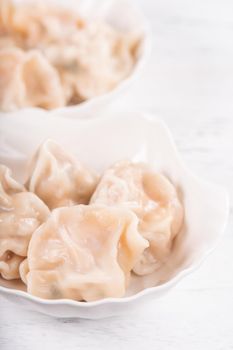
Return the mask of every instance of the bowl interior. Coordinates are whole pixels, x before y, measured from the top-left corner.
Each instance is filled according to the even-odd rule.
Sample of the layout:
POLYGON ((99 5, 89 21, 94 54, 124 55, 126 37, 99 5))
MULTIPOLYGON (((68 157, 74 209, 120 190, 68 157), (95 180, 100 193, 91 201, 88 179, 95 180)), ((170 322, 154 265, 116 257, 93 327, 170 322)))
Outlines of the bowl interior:
MULTIPOLYGON (((13 171, 14 176, 19 180, 24 182, 26 178, 25 172, 27 160, 34 152, 40 143, 47 138, 51 138, 55 140, 89 166, 101 173, 104 169, 116 161, 127 158, 137 161, 145 161, 153 165, 156 170, 168 176, 178 189, 185 208, 185 221, 183 229, 175 240, 171 254, 167 262, 159 271, 143 277, 133 276, 132 281, 125 296, 130 296, 147 288, 165 284, 183 271, 199 261, 205 254, 213 248, 226 220, 227 204, 225 193, 219 188, 201 181, 191 174, 184 166, 177 152, 169 132, 162 122, 155 118, 143 116, 139 113, 123 113, 90 121, 68 119, 52 116, 48 118, 47 113, 40 110, 11 114, 1 119, 0 128, 0 162, 10 167, 13 171)), ((0 285, 10 288, 26 289, 19 281, 5 281, 0 278, 0 285)))

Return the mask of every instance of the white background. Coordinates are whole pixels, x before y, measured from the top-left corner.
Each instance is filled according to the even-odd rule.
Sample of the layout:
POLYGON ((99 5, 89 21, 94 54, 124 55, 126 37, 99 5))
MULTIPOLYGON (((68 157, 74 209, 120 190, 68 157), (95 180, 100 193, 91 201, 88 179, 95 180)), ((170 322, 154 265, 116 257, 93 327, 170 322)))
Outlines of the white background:
MULTIPOLYGON (((229 191, 231 199, 233 198, 233 0, 137 0, 150 21, 153 34, 153 50, 152 57, 145 70, 144 75, 121 101, 121 107, 146 109, 160 115, 166 122, 173 133, 179 149, 189 167, 196 173, 206 179, 224 185, 229 191)), ((233 242, 232 229, 233 219, 231 206, 231 214, 228 227, 223 240, 217 249, 198 271, 183 281, 165 297, 141 311, 128 316, 94 321, 85 320, 55 319, 26 311, 0 298, 0 350, 32 350, 115 349, 147 349, 224 350, 233 349, 233 242)))

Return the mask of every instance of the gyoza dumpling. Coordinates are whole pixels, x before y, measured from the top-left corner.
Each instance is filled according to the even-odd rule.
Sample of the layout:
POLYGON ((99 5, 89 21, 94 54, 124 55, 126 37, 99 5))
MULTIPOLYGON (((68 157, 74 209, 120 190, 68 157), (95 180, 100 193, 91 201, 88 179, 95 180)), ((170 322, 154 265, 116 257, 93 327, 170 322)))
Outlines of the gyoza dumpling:
POLYGON ((153 171, 150 167, 145 164, 138 164, 127 161, 117 162, 114 166, 106 170, 97 188, 90 201, 91 204, 101 204, 113 206, 122 206, 135 212, 139 219, 139 232, 148 240, 150 245, 144 252, 140 260, 134 267, 134 272, 141 275, 150 273, 159 267, 166 259, 169 254, 174 238, 180 230, 183 220, 183 208, 178 197, 176 189, 166 177, 153 171))
POLYGON ((25 188, 14 180, 11 176, 11 171, 6 167, 0 164, 0 274, 6 279, 12 279, 19 278, 19 265, 24 260, 27 255, 28 246, 32 233, 36 230, 38 226, 46 220, 49 214, 49 210, 45 204, 33 193, 26 192, 25 188))
POLYGON ((43 55, 36 51, 24 52, 18 48, 10 47, 5 49, 0 49, 0 103, 1 109, 7 111, 30 106, 35 106, 50 109, 63 106, 65 102, 60 80, 57 72, 43 56, 43 55))
POLYGON ((76 158, 71 155, 66 153, 58 144, 51 140, 47 140, 42 144, 32 160, 29 171, 29 179, 27 185, 29 190, 37 194, 51 209, 63 206, 69 206, 77 204, 88 204, 89 200, 97 185, 97 176, 83 165, 76 158))
POLYGON ((26 282, 28 293, 47 299, 57 299, 65 298, 90 301, 108 297, 122 297, 125 291, 130 272, 144 249, 148 246, 148 242, 137 232, 137 216, 130 211, 119 208, 108 208, 104 206, 90 206, 80 205, 67 208, 59 208, 54 210, 48 220, 35 231, 30 242, 27 260, 21 265, 21 277, 26 282))

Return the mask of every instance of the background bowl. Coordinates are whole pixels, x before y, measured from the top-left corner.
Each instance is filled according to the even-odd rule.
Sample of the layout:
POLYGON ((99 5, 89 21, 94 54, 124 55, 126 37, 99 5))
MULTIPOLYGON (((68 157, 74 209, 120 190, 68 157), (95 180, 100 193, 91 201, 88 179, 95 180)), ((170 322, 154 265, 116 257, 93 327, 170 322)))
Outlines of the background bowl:
MULTIPOLYGON (((123 94, 131 86, 141 73, 149 57, 151 49, 151 43, 149 26, 145 18, 141 12, 132 1, 128 0, 47 0, 47 2, 58 6, 62 6, 69 9, 78 9, 79 13, 91 19, 96 18, 100 19, 110 24, 111 26, 124 32, 132 31, 142 35, 142 41, 139 48, 137 60, 129 76, 124 79, 112 90, 102 95, 95 97, 76 105, 53 109, 48 112, 51 114, 59 114, 65 117, 84 118, 92 118, 98 115, 95 113, 101 111, 114 100, 123 94)), ((12 0, 16 3, 31 3, 36 1, 40 2, 40 0, 12 0)), ((0 117, 6 113, 4 112, 0 112, 0 117)), ((23 110, 31 109, 32 107, 20 109, 23 110)))
POLYGON ((42 141, 49 137, 54 139, 62 145, 69 151, 73 152, 79 159, 100 172, 115 161, 125 158, 129 158, 136 161, 147 161, 158 171, 164 173, 177 186, 185 208, 185 223, 182 231, 175 240, 174 247, 167 263, 157 272, 144 277, 135 276, 125 298, 111 298, 87 303, 68 300, 43 300, 25 293, 23 285, 16 281, 5 281, 0 278, 0 295, 27 308, 39 311, 49 315, 64 317, 99 318, 127 312, 131 309, 153 299, 159 298, 167 292, 182 278, 193 271, 213 249, 225 227, 228 213, 228 199, 225 191, 217 186, 205 182, 192 175, 183 163, 176 149, 170 133, 164 123, 153 116, 138 112, 130 113, 114 113, 95 120, 66 119, 53 115, 48 119, 47 112, 40 110, 13 113, 1 118, 0 129, 0 162, 11 167, 18 180, 25 181, 24 169, 27 160, 42 141))

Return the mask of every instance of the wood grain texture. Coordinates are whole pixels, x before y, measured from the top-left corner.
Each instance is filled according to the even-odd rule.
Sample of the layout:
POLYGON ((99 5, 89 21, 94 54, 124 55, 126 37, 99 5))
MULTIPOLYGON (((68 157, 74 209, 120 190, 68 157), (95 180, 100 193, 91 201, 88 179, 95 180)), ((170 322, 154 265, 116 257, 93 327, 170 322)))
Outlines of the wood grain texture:
MULTIPOLYGON (((186 163, 195 173, 208 180, 221 184, 227 188, 232 202, 233 196, 233 80, 233 0, 137 0, 150 20, 153 36, 153 49, 152 56, 144 73, 135 86, 120 100, 112 108, 142 109, 161 115, 170 128, 186 163)), ((95 321, 63 319, 54 319, 34 313, 27 312, 0 298, 0 350, 35 350, 120 349, 137 349, 184 350, 229 350, 233 348, 233 216, 231 207, 231 213, 228 227, 219 247, 197 271, 180 283, 165 297, 126 317, 119 317, 95 321)))

